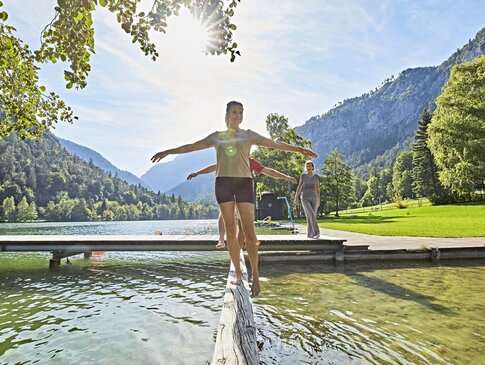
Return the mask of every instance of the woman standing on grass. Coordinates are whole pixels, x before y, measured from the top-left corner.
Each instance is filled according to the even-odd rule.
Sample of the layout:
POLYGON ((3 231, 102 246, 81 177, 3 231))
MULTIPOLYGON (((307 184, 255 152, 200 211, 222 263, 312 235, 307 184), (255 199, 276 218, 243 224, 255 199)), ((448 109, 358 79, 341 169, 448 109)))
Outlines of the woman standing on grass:
POLYGON ((240 125, 243 119, 243 105, 236 101, 230 101, 226 107, 226 125, 228 129, 222 132, 215 132, 205 138, 194 143, 163 151, 157 153, 151 158, 152 162, 158 162, 168 155, 185 153, 215 147, 217 155, 215 193, 224 220, 230 257, 235 269, 235 280, 231 283, 239 285, 242 281, 242 273, 240 265, 240 248, 237 240, 234 210, 236 205, 240 214, 243 231, 246 241, 246 247, 250 261, 252 273, 252 284, 251 289, 253 297, 260 293, 257 240, 254 228, 254 197, 253 184, 249 161, 250 146, 257 145, 292 152, 300 153, 311 158, 317 157, 315 153, 307 149, 272 140, 262 136, 250 130, 241 129, 240 125))
POLYGON ((310 160, 305 163, 305 172, 300 177, 300 178, 295 197, 295 206, 298 202, 298 198, 301 196, 301 201, 306 218, 307 224, 307 236, 310 238, 319 238, 320 232, 316 218, 317 211, 320 204, 320 192, 319 175, 314 173, 314 163, 310 160))

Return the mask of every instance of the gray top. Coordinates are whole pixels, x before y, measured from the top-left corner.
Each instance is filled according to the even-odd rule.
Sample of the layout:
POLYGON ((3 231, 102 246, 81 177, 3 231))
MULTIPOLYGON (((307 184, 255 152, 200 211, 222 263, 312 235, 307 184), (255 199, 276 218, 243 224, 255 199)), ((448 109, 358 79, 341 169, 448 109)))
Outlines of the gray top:
POLYGON ((301 175, 302 183, 302 189, 301 198, 304 199, 313 199, 318 197, 317 192, 317 188, 319 184, 319 175, 315 174, 311 177, 305 173, 301 175))
POLYGON ((237 131, 230 129, 222 132, 216 132, 210 135, 206 138, 212 146, 216 148, 217 158, 216 176, 225 177, 252 177, 249 162, 249 155, 251 146, 259 143, 265 138, 257 133, 250 130, 242 130, 237 131))

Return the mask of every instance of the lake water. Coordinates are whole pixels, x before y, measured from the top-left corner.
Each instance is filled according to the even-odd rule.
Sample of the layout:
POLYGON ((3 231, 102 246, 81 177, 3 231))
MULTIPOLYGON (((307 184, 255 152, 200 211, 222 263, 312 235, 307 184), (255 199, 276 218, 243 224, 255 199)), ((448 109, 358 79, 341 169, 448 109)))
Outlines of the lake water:
MULTIPOLYGON (((48 271, 48 253, 0 253, 0 364, 141 364, 206 364, 212 356, 229 262, 226 252, 191 253, 187 252, 108 252, 85 260, 80 256, 72 258, 70 264, 63 263, 59 271, 48 271)), ((485 364, 485 261, 468 261, 440 264, 421 263, 348 265, 344 267, 316 264, 261 263, 262 294, 253 301, 261 361, 268 364, 485 364)), ((165 221, 159 222, 61 223, 0 224, 0 234, 147 234, 157 230, 174 234, 193 233, 216 234, 216 221, 165 221)))

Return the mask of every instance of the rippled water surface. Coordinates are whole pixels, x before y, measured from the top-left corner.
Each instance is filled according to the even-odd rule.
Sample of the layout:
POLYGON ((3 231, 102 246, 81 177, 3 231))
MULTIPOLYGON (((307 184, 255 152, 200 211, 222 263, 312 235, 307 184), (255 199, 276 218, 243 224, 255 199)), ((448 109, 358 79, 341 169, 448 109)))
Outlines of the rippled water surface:
MULTIPOLYGON (((225 252, 195 253, 131 253, 116 252, 100 253, 86 261, 79 255, 56 271, 48 271, 48 253, 4 253, 0 254, 0 364, 205 364, 211 359, 219 318, 229 259, 225 252)), ((339 267, 317 264, 262 263, 262 295, 253 301, 262 364, 485 364, 485 261, 470 261, 437 265, 423 263, 356 265, 339 267)), ((151 226, 142 228, 148 232, 154 230, 151 226)), ((216 222, 205 222, 206 228, 216 222)))

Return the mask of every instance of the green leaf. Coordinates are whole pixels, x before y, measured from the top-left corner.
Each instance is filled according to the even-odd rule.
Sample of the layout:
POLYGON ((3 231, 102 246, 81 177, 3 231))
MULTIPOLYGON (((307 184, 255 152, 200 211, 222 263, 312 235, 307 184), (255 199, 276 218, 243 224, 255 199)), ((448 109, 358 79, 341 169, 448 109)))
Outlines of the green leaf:
POLYGON ((99 0, 99 5, 103 7, 106 7, 107 5, 107 0, 99 0))
POLYGON ((234 24, 230 24, 229 27, 230 29, 235 30, 237 29, 237 26, 234 24))
POLYGON ((41 85, 40 87, 39 85, 39 89, 43 92, 45 92, 46 88, 46 87, 41 85))
POLYGON ((6 21, 8 18, 8 14, 5 12, 0 12, 0 18, 2 21, 6 21))
POLYGON ((72 19, 76 22, 74 23, 77 23, 83 19, 83 14, 82 12, 78 12, 76 16, 77 17, 75 17, 72 19))

